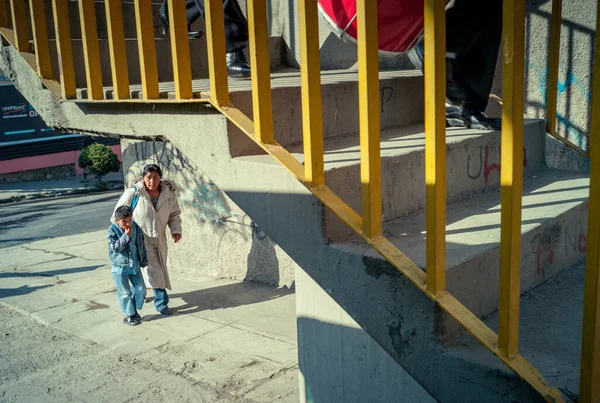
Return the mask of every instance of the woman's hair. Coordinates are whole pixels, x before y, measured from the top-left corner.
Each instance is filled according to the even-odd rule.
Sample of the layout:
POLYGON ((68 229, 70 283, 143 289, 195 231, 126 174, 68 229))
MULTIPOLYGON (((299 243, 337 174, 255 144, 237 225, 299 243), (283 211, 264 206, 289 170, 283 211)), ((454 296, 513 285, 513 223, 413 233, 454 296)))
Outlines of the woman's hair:
POLYGON ((154 164, 148 164, 143 170, 143 177, 145 177, 148 173, 152 172, 156 172, 162 179, 162 171, 160 167, 158 165, 154 164))

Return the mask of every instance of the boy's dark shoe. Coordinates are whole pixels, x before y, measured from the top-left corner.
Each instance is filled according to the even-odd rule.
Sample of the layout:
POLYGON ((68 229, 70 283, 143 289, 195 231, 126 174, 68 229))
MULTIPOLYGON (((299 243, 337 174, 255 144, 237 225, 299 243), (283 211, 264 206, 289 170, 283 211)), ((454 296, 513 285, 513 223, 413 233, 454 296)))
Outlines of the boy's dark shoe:
POLYGON ((132 326, 136 326, 140 324, 141 322, 133 316, 130 316, 123 319, 123 323, 132 326))
POLYGON ((166 307, 167 308, 164 308, 160 311, 158 312, 162 315, 168 316, 173 314, 173 312, 170 308, 166 307))
POLYGON ((132 317, 140 322, 142 321, 142 319, 138 312, 136 311, 132 317))

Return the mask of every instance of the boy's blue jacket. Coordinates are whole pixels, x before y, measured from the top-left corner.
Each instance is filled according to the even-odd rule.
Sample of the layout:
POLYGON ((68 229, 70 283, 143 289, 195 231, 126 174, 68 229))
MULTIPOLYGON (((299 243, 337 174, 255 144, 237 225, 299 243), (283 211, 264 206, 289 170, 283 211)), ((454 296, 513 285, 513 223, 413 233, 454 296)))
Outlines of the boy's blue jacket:
POLYGON ((128 236, 125 232, 118 224, 114 223, 109 227, 108 232, 107 239, 109 250, 109 258, 112 264, 112 271, 121 274, 127 274, 122 271, 129 271, 133 269, 133 273, 137 273, 139 268, 143 267, 148 265, 146 249, 144 245, 144 234, 140 227, 134 222, 132 222, 132 235, 128 236), (131 248, 130 241, 135 240, 135 247, 131 248), (133 256, 132 249, 138 251, 133 256))

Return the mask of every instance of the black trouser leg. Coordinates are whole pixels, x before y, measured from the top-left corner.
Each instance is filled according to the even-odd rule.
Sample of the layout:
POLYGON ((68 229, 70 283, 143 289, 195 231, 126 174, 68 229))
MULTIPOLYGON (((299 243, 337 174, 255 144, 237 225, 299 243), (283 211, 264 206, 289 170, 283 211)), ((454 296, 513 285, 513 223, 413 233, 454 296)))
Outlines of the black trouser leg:
POLYGON ((502 27, 502 0, 490 0, 483 2, 476 0, 457 0, 455 6, 448 11, 446 16, 447 24, 447 53, 448 53, 451 78, 464 90, 465 102, 471 104, 481 112, 486 109, 494 77, 497 59, 501 41, 502 27))
MULTIPOLYGON (((225 26, 226 52, 231 52, 243 49, 248 46, 248 23, 239 6, 236 0, 224 0, 223 3, 225 26)), ((204 0, 195 0, 196 5, 202 15, 204 15, 204 0)))
MULTIPOLYGON (((186 14, 188 25, 190 25, 198 19, 201 15, 199 10, 196 4, 195 0, 186 0, 186 14)), ((161 6, 159 13, 168 19, 168 4, 167 0, 165 0, 161 6)))
MULTIPOLYGON (((223 5, 225 28, 226 50, 228 52, 244 49, 248 46, 248 23, 239 6, 236 0, 224 0, 223 5)), ((204 16, 204 0, 186 0, 187 17, 188 24, 192 24, 200 15, 204 16)), ((161 6, 160 13, 168 18, 168 10, 167 1, 165 0, 161 6)))

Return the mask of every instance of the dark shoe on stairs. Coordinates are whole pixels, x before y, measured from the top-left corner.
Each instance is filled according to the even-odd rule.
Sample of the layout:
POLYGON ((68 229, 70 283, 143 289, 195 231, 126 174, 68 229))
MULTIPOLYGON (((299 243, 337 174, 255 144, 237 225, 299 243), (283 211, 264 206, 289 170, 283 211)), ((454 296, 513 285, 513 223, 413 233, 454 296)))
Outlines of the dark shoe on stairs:
POLYGON ((226 63, 229 76, 236 78, 249 77, 251 74, 249 62, 247 60, 245 55, 242 50, 235 50, 237 51, 230 52, 226 54, 226 63))
POLYGON ((501 118, 491 118, 475 108, 468 105, 461 106, 455 105, 446 106, 446 122, 448 127, 462 127, 479 130, 501 130, 501 118))
MULTIPOLYGON (((168 18, 162 15, 159 15, 160 30, 161 34, 166 36, 170 35, 169 28, 169 23, 168 18)), ((188 39, 192 40, 193 39, 197 39, 201 38, 204 34, 204 32, 202 31, 195 31, 191 30, 191 26, 189 24, 188 27, 188 39)))

